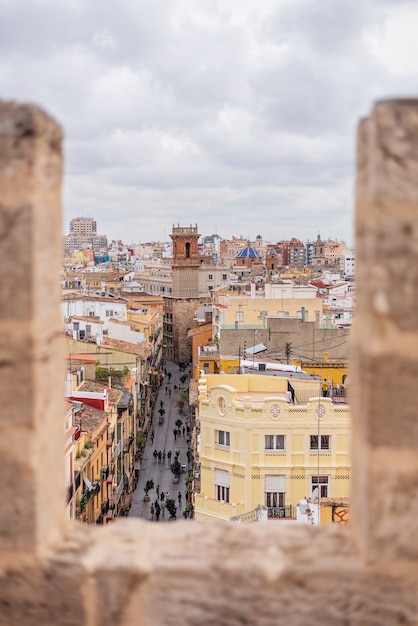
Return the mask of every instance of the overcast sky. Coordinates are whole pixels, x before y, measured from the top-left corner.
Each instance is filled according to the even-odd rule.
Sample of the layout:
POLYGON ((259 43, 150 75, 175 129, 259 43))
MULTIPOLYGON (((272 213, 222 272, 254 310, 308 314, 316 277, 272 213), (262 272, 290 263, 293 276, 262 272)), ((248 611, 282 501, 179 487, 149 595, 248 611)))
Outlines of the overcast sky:
POLYGON ((355 132, 359 118, 368 114, 375 99, 418 95, 418 3, 393 0, 0 0, 0 97, 38 103, 62 123, 65 133, 65 166, 63 232, 68 233, 70 218, 89 215, 96 219, 99 233, 128 243, 168 239, 173 223, 185 226, 197 223, 200 233, 254 238, 259 234, 271 243, 294 236, 304 240, 323 236, 353 242, 355 132))

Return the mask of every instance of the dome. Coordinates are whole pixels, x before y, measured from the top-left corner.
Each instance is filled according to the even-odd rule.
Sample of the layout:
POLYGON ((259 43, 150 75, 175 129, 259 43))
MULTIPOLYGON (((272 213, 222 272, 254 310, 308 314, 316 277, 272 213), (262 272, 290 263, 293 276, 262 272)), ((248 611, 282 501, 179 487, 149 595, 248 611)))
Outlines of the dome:
POLYGON ((243 249, 238 253, 237 258, 261 258, 261 254, 258 251, 251 247, 247 247, 243 249))

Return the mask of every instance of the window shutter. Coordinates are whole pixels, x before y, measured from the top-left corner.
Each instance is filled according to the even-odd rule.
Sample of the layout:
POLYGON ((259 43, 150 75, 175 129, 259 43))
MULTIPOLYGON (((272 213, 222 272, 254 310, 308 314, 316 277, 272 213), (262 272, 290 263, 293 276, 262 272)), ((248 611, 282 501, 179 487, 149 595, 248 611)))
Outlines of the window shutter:
POLYGON ((286 480, 284 475, 265 475, 265 492, 286 492, 285 484, 286 486, 286 480))
POLYGON ((230 485, 230 476, 228 471, 217 469, 215 469, 215 484, 219 486, 229 487, 230 485))

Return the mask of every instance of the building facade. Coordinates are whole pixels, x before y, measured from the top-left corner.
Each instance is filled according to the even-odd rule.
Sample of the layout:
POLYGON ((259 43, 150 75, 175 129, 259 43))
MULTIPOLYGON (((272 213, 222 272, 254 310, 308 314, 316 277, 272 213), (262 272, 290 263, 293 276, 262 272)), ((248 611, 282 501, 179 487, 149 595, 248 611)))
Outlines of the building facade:
POLYGON ((198 445, 201 491, 195 495, 195 516, 198 521, 224 520, 250 512, 261 504, 267 506, 269 517, 295 519, 297 503, 305 497, 348 497, 350 477, 349 441, 350 435, 350 412, 347 404, 334 404, 330 398, 321 397, 319 383, 315 380, 299 380, 287 377, 249 374, 237 375, 202 375, 199 381, 198 423, 200 432, 198 445), (288 384, 290 380, 297 402, 292 403, 288 384))

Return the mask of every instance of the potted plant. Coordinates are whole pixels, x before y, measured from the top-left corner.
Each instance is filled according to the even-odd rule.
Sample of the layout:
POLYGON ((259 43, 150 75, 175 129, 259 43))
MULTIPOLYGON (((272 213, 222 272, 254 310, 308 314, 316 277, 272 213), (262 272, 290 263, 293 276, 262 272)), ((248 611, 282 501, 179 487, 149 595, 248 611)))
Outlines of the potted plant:
POLYGON ((177 509, 175 502, 175 500, 171 498, 170 498, 166 500, 166 507, 170 515, 169 520, 173 520, 176 519, 176 515, 177 509))
POLYGON ((178 483, 180 479, 181 469, 181 465, 179 461, 179 452, 177 451, 175 455, 175 457, 172 464, 170 465, 170 469, 173 474, 173 483, 178 483))
POLYGON ((149 491, 154 488, 154 483, 153 479, 148 479, 144 488, 145 493, 144 500, 144 501, 148 501, 150 500, 149 491))
POLYGON ((143 432, 142 431, 138 431, 137 433, 137 437, 136 442, 137 440, 137 445, 138 449, 143 450, 145 446, 145 436, 143 432))

